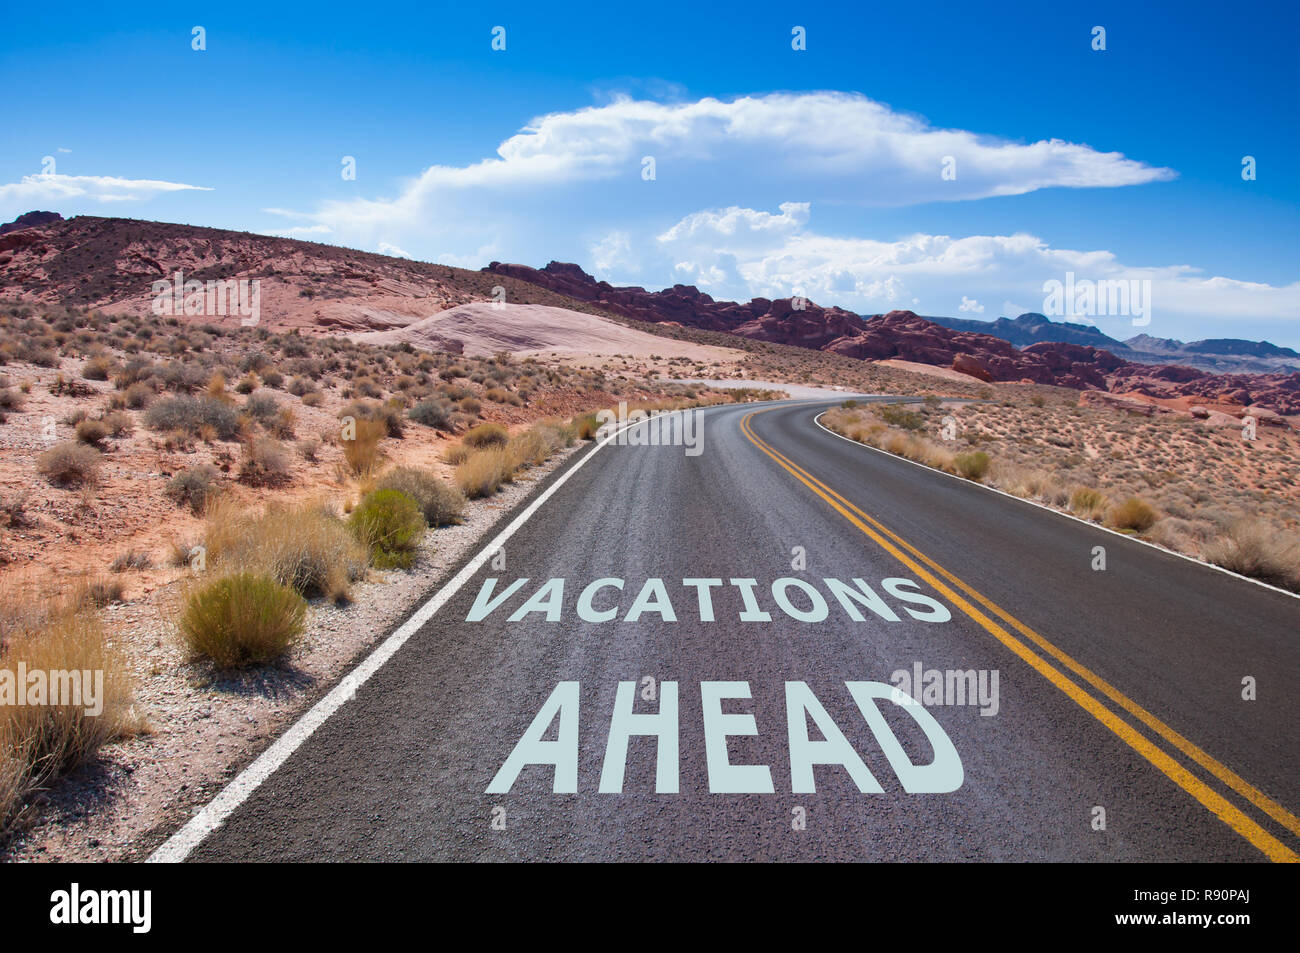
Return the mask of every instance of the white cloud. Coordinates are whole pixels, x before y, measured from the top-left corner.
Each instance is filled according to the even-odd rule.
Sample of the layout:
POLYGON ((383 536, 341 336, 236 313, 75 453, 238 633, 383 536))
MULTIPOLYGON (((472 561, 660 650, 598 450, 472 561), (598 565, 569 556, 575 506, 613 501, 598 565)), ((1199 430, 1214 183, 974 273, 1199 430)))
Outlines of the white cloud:
POLYGON ((1249 321, 1290 339, 1296 315, 1300 315, 1300 282, 1279 286, 1203 274, 1189 265, 1144 266, 1122 263, 1110 251, 1055 248, 1032 234, 955 237, 922 233, 891 241, 826 236, 807 228, 806 206, 785 204, 779 216, 740 207, 692 213, 659 235, 647 255, 662 256, 684 280, 707 286, 714 295, 737 298, 790 296, 797 289, 819 303, 834 303, 868 314, 902 307, 937 315, 952 314, 952 301, 961 300, 960 311, 984 312, 980 299, 1004 300, 1007 315, 1044 310, 1044 282, 1074 273, 1077 279, 1151 280, 1151 325, 1136 327, 1125 317, 1098 317, 1095 323, 1111 336, 1126 337, 1141 332, 1186 339, 1230 335, 1232 321, 1249 321), (1011 300, 1030 301, 1030 308, 1016 307, 1011 300), (772 222, 785 218, 784 227, 772 227, 772 222))
MULTIPOLYGON (((512 224, 511 211, 544 195, 571 218, 601 201, 583 194, 581 187, 614 179, 639 180, 642 156, 655 156, 659 181, 645 187, 658 190, 669 179, 677 186, 712 181, 770 191, 799 189, 812 198, 823 196, 865 204, 896 205, 1014 195, 1050 187, 1117 187, 1171 179, 1174 171, 1054 138, 1025 144, 963 130, 939 129, 853 92, 806 92, 666 103, 620 98, 605 104, 538 117, 497 147, 497 155, 465 166, 430 165, 392 197, 329 200, 299 217, 331 226, 343 241, 364 245, 393 230, 464 246, 471 236, 487 241, 512 224), (943 158, 957 158, 957 179, 941 179, 943 158)), ((786 227, 785 210, 769 226, 786 227)))
POLYGON ((328 225, 319 224, 310 226, 298 226, 279 229, 260 230, 260 234, 282 237, 295 238, 310 238, 314 236, 331 234, 332 230, 328 225))
POLYGON ((616 273, 620 271, 625 272, 635 270, 636 266, 631 254, 631 248, 628 234, 620 229, 610 232, 598 241, 589 244, 591 271, 598 278, 613 281, 616 273))
POLYGON ((390 243, 382 241, 378 243, 377 250, 380 254, 411 259, 410 254, 399 247, 390 243))
POLYGON ((142 201, 163 194, 180 191, 213 191, 205 187, 159 180, 133 179, 109 176, 76 176, 50 173, 25 176, 17 183, 0 184, 0 208, 18 208, 29 209, 41 204, 52 204, 77 199, 107 202, 142 201))

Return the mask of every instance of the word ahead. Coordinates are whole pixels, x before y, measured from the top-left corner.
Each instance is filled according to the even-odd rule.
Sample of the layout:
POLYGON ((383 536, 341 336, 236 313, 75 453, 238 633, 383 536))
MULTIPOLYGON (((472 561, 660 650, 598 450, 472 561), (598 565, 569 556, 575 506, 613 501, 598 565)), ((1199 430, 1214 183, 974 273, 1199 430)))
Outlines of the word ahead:
MULTIPOLYGON (((896 686, 878 682, 848 682, 844 683, 906 793, 949 793, 960 788, 965 775, 958 752, 941 726, 927 710, 906 697, 901 704, 896 686), (935 755, 928 765, 913 765, 877 705, 886 700, 913 718, 924 733, 935 755)), ((814 765, 842 766, 862 793, 882 793, 882 787, 806 683, 787 680, 785 688, 792 793, 815 793, 814 765), (809 718, 823 740, 810 739, 809 718)), ((578 792, 579 682, 559 682, 488 787, 486 794, 507 794, 526 765, 548 765, 554 768, 553 792, 566 794, 578 792), (558 718, 556 741, 543 740, 558 718)), ((630 737, 653 736, 657 739, 656 793, 679 793, 679 726, 677 682, 660 682, 660 710, 655 714, 633 712, 636 682, 624 681, 618 685, 599 786, 599 793, 621 794, 630 737)), ((712 794, 774 794, 771 772, 767 765, 734 765, 728 760, 727 737, 758 735, 753 714, 722 712, 722 700, 752 698, 748 681, 708 681, 700 683, 709 789, 712 794)))

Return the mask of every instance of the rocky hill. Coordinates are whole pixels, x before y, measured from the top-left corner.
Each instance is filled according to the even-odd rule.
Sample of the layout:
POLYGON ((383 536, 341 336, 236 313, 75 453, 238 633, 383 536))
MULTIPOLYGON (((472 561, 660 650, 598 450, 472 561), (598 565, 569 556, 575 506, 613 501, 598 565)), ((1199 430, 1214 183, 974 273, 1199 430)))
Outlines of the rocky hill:
POLYGON ((865 360, 897 359, 951 368, 985 381, 1027 381, 1076 388, 1140 394, 1158 398, 1194 397, 1228 405, 1258 404, 1284 414, 1300 413, 1300 372, 1277 371, 1261 374, 1225 374, 1183 365, 1149 364, 1129 359, 1127 346, 1086 326, 1053 322, 1041 315, 1029 314, 1002 323, 921 317, 908 310, 863 318, 842 309, 786 299, 756 298, 747 303, 718 301, 692 286, 678 285, 660 291, 614 286, 589 276, 577 264, 552 262, 542 269, 494 261, 483 271, 532 283, 624 316, 647 322, 665 322, 735 334, 754 339, 827 351, 865 360), (1032 343, 1020 348, 1002 337, 968 328, 993 325, 1032 343), (1110 342, 1114 350, 1079 341, 1110 342), (1073 341, 1051 340, 1060 334, 1077 338, 1073 341))
MULTIPOLYGON (((187 280, 260 279, 262 324, 272 330, 295 328, 319 334, 381 332, 404 328, 454 307, 491 299, 499 285, 508 304, 547 306, 656 325, 717 332, 868 360, 896 359, 950 368, 984 381, 1027 381, 1083 389, 1264 406, 1285 414, 1300 413, 1300 373, 1289 368, 1264 374, 1217 373, 1173 360, 1155 366, 1131 360, 1125 346, 1106 348, 1076 341, 1039 340, 1022 347, 995 335, 969 329, 970 324, 986 324, 1038 338, 1062 326, 1034 314, 1003 323, 929 319, 904 310, 865 318, 844 309, 800 300, 755 298, 748 302, 719 301, 692 286, 678 285, 659 291, 598 282, 575 264, 554 262, 541 269, 497 262, 474 271, 292 239, 175 224, 86 216, 64 220, 55 213, 30 213, 0 230, 0 296, 148 313, 153 301, 152 283, 182 272, 187 280)), ((1228 342, 1171 343, 1186 347, 1230 347, 1253 360, 1290 360, 1286 349, 1260 344, 1253 350, 1228 342)))

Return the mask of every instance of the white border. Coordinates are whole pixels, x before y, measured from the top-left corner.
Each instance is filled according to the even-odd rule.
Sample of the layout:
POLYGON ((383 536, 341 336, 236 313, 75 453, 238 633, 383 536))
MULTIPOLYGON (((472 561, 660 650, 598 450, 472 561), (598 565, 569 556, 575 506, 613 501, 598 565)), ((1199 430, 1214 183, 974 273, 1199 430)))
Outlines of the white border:
POLYGON ((829 408, 815 415, 813 422, 826 433, 857 446, 918 467, 930 472, 990 491, 1113 535, 1119 538, 1146 546, 1158 551, 1219 572, 1295 599, 1300 599, 1300 593, 1296 593, 1232 571, 1225 568, 1164 547, 1143 539, 1123 533, 1033 500, 1020 497, 984 483, 969 480, 857 441, 835 432, 821 424, 820 419, 827 411, 836 408, 829 408))

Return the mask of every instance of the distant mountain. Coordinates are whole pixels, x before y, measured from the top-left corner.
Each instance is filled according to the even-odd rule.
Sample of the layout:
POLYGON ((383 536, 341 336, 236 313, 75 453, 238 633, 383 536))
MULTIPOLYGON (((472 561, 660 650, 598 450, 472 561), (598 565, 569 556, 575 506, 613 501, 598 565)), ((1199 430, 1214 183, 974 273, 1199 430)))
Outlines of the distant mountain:
POLYGON ((1014 319, 1000 317, 993 321, 945 317, 928 317, 935 323, 953 330, 992 335, 1020 347, 1046 342, 1077 344, 1105 349, 1113 351, 1124 346, 1119 340, 1109 337, 1094 326, 1064 322, 1055 322, 1039 313, 1025 313, 1014 319))
POLYGON ((1135 362, 1161 364, 1168 363, 1171 358, 1182 364, 1216 372, 1251 373, 1269 373, 1300 368, 1300 352, 1266 342, 1258 342, 1240 339, 1209 339, 1187 343, 1174 339, 1152 337, 1144 333, 1125 340, 1117 353, 1135 362))
POLYGON ((1236 339, 1211 339, 1187 343, 1179 340, 1140 334, 1123 341, 1111 337, 1092 326, 1052 320, 1039 313, 1025 313, 1014 319, 1000 317, 993 321, 945 317, 927 317, 933 322, 949 329, 994 336, 1021 348, 1040 343, 1069 343, 1104 349, 1130 362, 1161 365, 1174 363, 1220 373, 1271 373, 1300 369, 1300 352, 1268 343, 1236 339))

